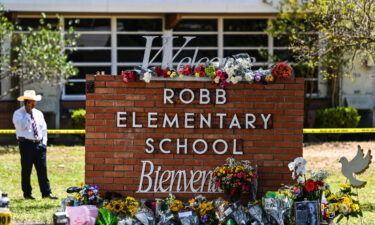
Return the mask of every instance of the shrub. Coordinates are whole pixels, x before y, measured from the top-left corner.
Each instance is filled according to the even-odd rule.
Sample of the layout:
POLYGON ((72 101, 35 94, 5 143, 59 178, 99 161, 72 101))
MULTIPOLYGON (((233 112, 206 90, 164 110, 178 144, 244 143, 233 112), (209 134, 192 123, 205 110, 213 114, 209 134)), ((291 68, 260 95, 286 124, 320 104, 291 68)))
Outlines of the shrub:
MULTIPOLYGON (((358 113, 357 109, 349 107, 337 107, 335 108, 331 108, 321 109, 317 111, 315 121, 315 127, 318 128, 353 128, 357 127, 361 117, 358 113)), ((325 134, 317 136, 322 140, 337 140, 342 134, 325 134)))
POLYGON ((85 129, 85 122, 86 110, 84 109, 76 109, 71 112, 71 117, 73 124, 73 128, 76 129, 85 129))

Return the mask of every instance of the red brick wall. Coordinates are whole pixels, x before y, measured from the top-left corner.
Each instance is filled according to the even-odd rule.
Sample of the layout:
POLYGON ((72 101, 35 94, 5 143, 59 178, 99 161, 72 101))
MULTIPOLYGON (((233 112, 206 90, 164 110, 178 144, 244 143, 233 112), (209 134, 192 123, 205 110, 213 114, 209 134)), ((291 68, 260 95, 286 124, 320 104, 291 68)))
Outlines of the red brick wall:
POLYGON ((14 129, 14 126, 12 120, 13 115, 14 111, 18 109, 19 107, 19 106, 17 101, 1 101, 0 104, 1 104, 0 111, 0 129, 14 129))
MULTIPOLYGON (((157 140, 164 138, 185 138, 192 139, 203 138, 209 142, 221 138, 227 140, 235 139, 240 140, 241 149, 245 154, 233 156, 237 159, 248 159, 255 165, 259 165, 260 192, 277 189, 283 183, 289 183, 291 174, 288 170, 287 164, 293 159, 302 155, 303 123, 304 80, 300 77, 294 80, 280 81, 274 84, 267 85, 242 83, 230 86, 226 88, 227 103, 223 105, 201 105, 196 101, 187 105, 178 102, 174 104, 163 104, 163 88, 175 89, 188 88, 195 90, 202 88, 213 90, 218 88, 210 82, 196 82, 152 81, 148 85, 142 81, 123 83, 120 76, 95 76, 89 75, 86 80, 95 84, 94 93, 86 93, 86 108, 87 112, 86 121, 86 184, 98 184, 101 190, 119 192, 127 195, 147 197, 165 196, 165 194, 135 194, 139 184, 142 166, 141 160, 149 160, 153 162, 155 167, 161 165, 163 170, 210 170, 214 167, 223 164, 226 158, 233 154, 218 155, 209 150, 206 154, 198 155, 190 152, 186 155, 154 153, 149 155, 145 151, 147 138, 151 137, 157 140), (138 121, 147 120, 147 112, 153 112, 173 114, 177 112, 181 118, 184 112, 205 113, 222 113, 243 115, 244 113, 265 114, 271 113, 272 117, 269 129, 221 129, 149 128, 116 127, 116 112, 128 112, 128 121, 131 122, 130 113, 137 112, 138 121)), ((173 150, 174 144, 167 146, 173 150)))

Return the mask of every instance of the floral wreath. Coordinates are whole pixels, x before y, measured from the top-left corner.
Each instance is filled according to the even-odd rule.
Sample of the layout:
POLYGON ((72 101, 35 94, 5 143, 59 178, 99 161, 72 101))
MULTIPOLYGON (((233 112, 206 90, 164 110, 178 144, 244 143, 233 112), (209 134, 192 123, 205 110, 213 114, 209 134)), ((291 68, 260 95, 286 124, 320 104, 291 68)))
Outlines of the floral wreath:
POLYGON ((230 57, 226 57, 222 66, 217 67, 212 63, 207 63, 193 67, 189 65, 185 65, 175 71, 175 70, 167 68, 163 69, 160 67, 151 67, 146 69, 138 68, 126 72, 122 71, 123 80, 125 83, 136 80, 139 75, 147 84, 151 81, 153 77, 175 78, 194 77, 208 77, 217 85, 221 87, 225 87, 231 84, 236 84, 239 82, 244 80, 250 83, 260 83, 265 84, 272 83, 277 79, 287 79, 292 77, 292 69, 290 65, 285 62, 278 63, 268 69, 265 70, 261 68, 257 70, 252 70, 253 63, 255 62, 255 58, 250 56, 246 53, 239 53, 241 54, 234 55, 230 57))

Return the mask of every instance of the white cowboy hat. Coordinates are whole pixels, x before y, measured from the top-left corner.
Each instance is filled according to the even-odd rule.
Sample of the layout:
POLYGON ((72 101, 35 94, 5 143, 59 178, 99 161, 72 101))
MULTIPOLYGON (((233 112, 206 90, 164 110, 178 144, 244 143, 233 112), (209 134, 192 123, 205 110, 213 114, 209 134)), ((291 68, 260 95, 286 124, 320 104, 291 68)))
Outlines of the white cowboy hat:
POLYGON ((36 95, 36 92, 33 90, 25 90, 24 93, 24 95, 17 98, 18 101, 30 100, 39 101, 43 98, 42 97, 41 95, 36 95))

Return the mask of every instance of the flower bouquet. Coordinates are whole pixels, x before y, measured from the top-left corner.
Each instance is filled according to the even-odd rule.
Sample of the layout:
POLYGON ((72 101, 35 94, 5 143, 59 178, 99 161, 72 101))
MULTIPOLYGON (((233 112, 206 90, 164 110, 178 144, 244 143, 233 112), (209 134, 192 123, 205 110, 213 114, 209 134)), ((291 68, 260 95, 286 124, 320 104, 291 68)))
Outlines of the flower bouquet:
POLYGON ((207 199, 201 195, 199 195, 194 198, 190 200, 189 199, 189 204, 188 208, 189 208, 196 212, 199 216, 201 224, 214 224, 217 222, 215 216, 215 209, 213 203, 209 201, 207 201, 207 199))
POLYGON ((341 184, 339 193, 333 194, 330 190, 326 190, 324 194, 327 200, 327 212, 325 217, 326 218, 322 217, 328 221, 331 219, 338 218, 337 223, 339 223, 345 217, 348 221, 350 217, 358 217, 363 215, 358 199, 356 198, 357 194, 353 193, 350 184, 341 184))
POLYGON ((97 184, 93 186, 81 184, 79 187, 76 187, 76 186, 68 188, 67 192, 70 193, 75 193, 74 196, 75 202, 78 202, 80 206, 81 205, 99 205, 101 201, 101 199, 98 192, 99 192, 97 184))
POLYGON ((137 212, 138 206, 138 202, 132 197, 126 197, 125 199, 113 200, 103 205, 103 208, 110 210, 115 215, 121 218, 129 217, 133 218, 136 212, 137 212))
POLYGON ((328 184, 323 181, 329 176, 328 172, 323 170, 319 171, 310 171, 310 177, 306 180, 306 169, 305 167, 307 163, 306 160, 301 157, 297 157, 294 161, 289 163, 288 166, 292 173, 292 178, 298 182, 292 186, 291 191, 293 193, 295 201, 300 201, 307 200, 312 201, 316 200, 320 202, 322 197, 323 191, 328 189, 328 184))
POLYGON ((239 200, 240 196, 242 192, 249 192, 252 185, 252 180, 257 178, 257 176, 253 167, 251 166, 249 161, 244 161, 240 162, 231 157, 226 160, 226 164, 216 167, 213 174, 213 180, 216 186, 220 190, 224 192, 228 199, 232 202, 239 200))

